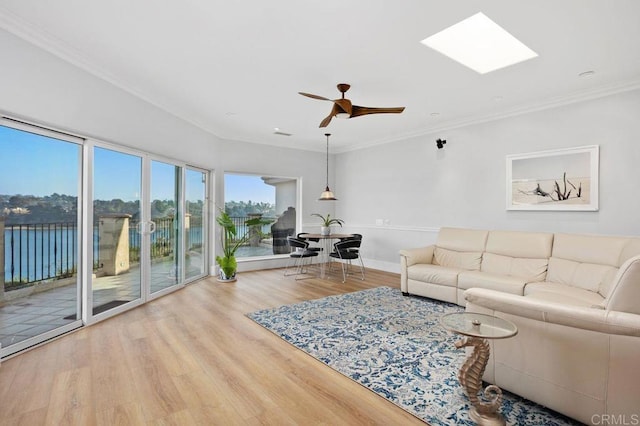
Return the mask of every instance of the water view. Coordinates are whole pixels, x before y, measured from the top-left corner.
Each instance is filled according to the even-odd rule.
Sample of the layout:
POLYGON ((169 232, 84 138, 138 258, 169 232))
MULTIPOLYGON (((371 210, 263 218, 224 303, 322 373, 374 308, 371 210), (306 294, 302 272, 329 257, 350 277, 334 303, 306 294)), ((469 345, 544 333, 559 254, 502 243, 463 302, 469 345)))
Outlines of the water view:
MULTIPOLYGON (((108 316, 167 293, 184 284, 207 275, 213 254, 208 247, 208 222, 217 212, 217 207, 209 204, 208 171, 161 159, 155 159, 152 155, 100 144, 64 134, 5 120, 0 127, 0 150, 5 158, 12 158, 0 168, 0 298, 0 357, 4 357, 83 325, 83 321, 108 316), (87 235, 82 235, 80 207, 83 196, 88 197, 94 218, 87 235), (85 276, 90 282, 82 283, 77 271, 89 269, 92 273, 85 276), (86 146, 90 153, 88 167, 83 167, 83 150, 86 146), (83 241, 90 241, 90 255, 83 257, 83 241), (85 181, 91 183, 86 192, 80 190, 85 181), (91 171, 91 177, 86 179, 82 174, 91 171), (81 291, 84 283, 90 292, 81 291)), ((225 177, 225 210, 233 219, 240 237, 248 233, 252 238, 236 253, 238 257, 268 256, 287 249, 280 243, 295 232, 296 179, 227 173, 225 177), (266 225, 249 229, 244 223, 250 216, 268 219, 266 225)))

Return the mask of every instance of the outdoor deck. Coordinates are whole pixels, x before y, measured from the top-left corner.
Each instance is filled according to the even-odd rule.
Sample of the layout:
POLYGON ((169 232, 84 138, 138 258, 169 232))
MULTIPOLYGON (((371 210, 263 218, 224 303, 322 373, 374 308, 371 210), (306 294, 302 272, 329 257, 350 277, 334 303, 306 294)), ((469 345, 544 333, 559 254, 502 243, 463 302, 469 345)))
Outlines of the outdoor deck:
MULTIPOLYGON (((70 323, 74 321, 78 302, 77 288, 75 281, 66 285, 5 302, 4 306, 0 306, 0 342, 3 348, 70 323)), ((115 276, 104 276, 93 280, 93 307, 99 307, 114 301, 131 301, 137 299, 140 294, 140 279, 139 266, 132 266, 130 272, 115 276)), ((151 269, 151 292, 153 293, 175 284, 175 273, 172 262, 168 260, 163 262, 153 262, 151 269)))

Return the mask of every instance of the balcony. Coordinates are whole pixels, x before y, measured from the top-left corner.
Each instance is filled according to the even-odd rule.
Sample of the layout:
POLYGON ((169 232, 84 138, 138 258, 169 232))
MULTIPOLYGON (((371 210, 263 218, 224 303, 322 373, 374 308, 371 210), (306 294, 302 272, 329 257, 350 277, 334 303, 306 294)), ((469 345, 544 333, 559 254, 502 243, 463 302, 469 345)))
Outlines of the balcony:
MULTIPOLYGON (((74 321, 78 304, 77 285, 78 231, 76 223, 51 223, 7 225, 0 219, 0 255, 5 260, 0 266, 0 342, 3 348, 74 321)), ((128 258, 127 271, 114 272, 104 263, 114 259, 113 252, 114 248, 104 244, 104 230, 98 222, 93 229, 93 279, 92 283, 94 314, 98 313, 115 300, 134 300, 140 296, 140 261, 142 235, 138 232, 139 224, 136 220, 127 224, 127 247, 122 249, 128 258)), ((173 257, 176 245, 174 218, 153 219, 157 227, 151 238, 150 254, 151 262, 151 293, 160 290, 152 284, 167 279, 166 270, 175 270, 173 257)), ((273 254, 270 226, 265 225, 249 243, 239 249, 238 257, 268 256, 273 254)), ((185 245, 188 256, 201 256, 203 244, 203 232, 200 218, 190 218, 186 231, 185 245)), ((248 217, 234 217, 240 236, 250 231, 244 224, 248 217)))

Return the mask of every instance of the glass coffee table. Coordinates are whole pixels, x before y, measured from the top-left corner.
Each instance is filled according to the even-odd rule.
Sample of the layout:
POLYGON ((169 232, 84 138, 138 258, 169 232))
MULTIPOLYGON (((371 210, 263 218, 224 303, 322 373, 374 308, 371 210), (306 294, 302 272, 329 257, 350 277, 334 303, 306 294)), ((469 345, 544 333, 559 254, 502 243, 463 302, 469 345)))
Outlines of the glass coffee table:
POLYGON ((479 313, 462 312, 447 314, 441 317, 440 322, 443 327, 449 331, 462 335, 463 339, 455 343, 456 348, 462 348, 471 345, 474 349, 460 369, 458 376, 460 382, 473 406, 469 412, 470 418, 480 425, 506 425, 505 419, 499 412, 502 402, 502 391, 497 385, 490 385, 482 390, 482 379, 490 354, 488 339, 501 339, 515 336, 518 331, 516 325, 507 320, 493 316, 479 313), (482 391, 482 398, 478 395, 482 391))

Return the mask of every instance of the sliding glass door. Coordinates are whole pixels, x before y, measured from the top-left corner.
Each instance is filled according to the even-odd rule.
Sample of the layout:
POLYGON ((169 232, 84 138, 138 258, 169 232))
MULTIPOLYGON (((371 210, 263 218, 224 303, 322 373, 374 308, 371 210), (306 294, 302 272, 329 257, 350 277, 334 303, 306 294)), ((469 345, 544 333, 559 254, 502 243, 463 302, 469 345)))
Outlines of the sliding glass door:
POLYGON ((143 158, 137 155, 100 147, 95 147, 93 151, 93 269, 91 290, 92 302, 92 316, 98 315, 127 303, 142 299, 142 271, 141 264, 142 240, 140 230, 142 226, 141 220, 142 214, 141 203, 142 169, 143 158))
POLYGON ((207 172, 199 169, 144 153, 0 118, 0 151, 4 160, 0 169, 0 357, 7 356, 76 328, 108 317, 167 293, 207 273, 207 172))
POLYGON ((0 132, 0 152, 3 159, 0 173, 0 356, 6 356, 81 326, 81 276, 80 199, 82 155, 82 139, 71 136, 1 119, 0 132))
POLYGON ((182 167, 171 163, 155 160, 146 155, 141 155, 96 146, 93 151, 93 205, 94 273, 92 277, 92 315, 96 316, 111 310, 105 316, 124 309, 118 307, 130 303, 142 303, 183 283, 181 254, 182 248, 182 167))
POLYGON ((150 197, 149 222, 150 226, 148 235, 150 247, 147 260, 150 266, 150 293, 154 294, 179 284, 183 282, 180 253, 182 249, 182 222, 181 218, 182 168, 176 165, 152 159, 150 167, 150 197))
POLYGON ((207 225, 206 221, 207 213, 207 172, 203 170, 187 167, 185 174, 185 216, 183 228, 185 232, 184 245, 184 259, 183 261, 186 281, 190 281, 202 277, 207 273, 206 262, 207 225))

